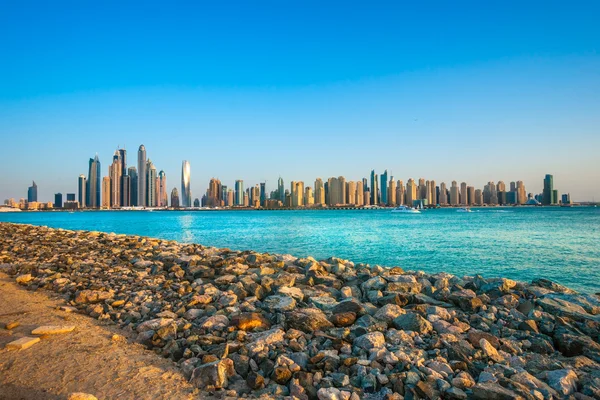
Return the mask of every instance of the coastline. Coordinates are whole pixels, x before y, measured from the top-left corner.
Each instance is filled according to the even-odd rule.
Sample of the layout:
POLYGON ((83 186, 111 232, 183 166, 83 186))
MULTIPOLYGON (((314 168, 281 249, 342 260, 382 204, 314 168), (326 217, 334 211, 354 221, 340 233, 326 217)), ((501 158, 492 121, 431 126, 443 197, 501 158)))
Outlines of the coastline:
POLYGON ((0 223, 0 267, 31 289, 44 289, 61 293, 69 303, 88 315, 137 333, 137 341, 178 363, 185 376, 201 390, 223 393, 225 388, 244 395, 280 398, 291 395, 301 399, 367 398, 376 394, 390 398, 489 398, 501 394, 510 398, 561 398, 577 393, 579 397, 600 395, 600 344, 600 299, 593 295, 581 295, 565 287, 543 279, 527 283, 500 278, 459 277, 444 273, 430 274, 393 268, 389 269, 333 258, 326 260, 214 248, 143 237, 0 223))

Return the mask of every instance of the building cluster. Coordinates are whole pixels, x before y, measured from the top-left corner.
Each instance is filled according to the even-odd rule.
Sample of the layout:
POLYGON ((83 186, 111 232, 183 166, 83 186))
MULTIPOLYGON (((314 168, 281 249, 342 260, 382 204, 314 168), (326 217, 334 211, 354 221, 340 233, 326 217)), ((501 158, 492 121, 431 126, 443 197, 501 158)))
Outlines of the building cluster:
POLYGON ((232 189, 216 178, 210 179, 206 193, 193 201, 190 188, 191 169, 189 161, 182 161, 181 192, 176 187, 171 190, 169 203, 166 175, 164 171, 159 172, 147 156, 145 146, 140 145, 137 155, 137 166, 126 167, 126 149, 118 149, 114 154, 106 176, 101 177, 101 165, 97 155, 89 160, 88 176, 80 175, 78 181, 78 197, 73 193, 67 193, 64 203, 62 193, 55 194, 55 203, 38 203, 37 198, 37 186, 34 181, 28 192, 28 198, 19 201, 7 200, 5 204, 23 209, 78 208, 178 208, 202 207, 217 208, 275 208, 397 206, 404 205, 421 208, 435 206, 531 205, 571 204, 570 194, 563 194, 559 200, 558 191, 554 188, 552 175, 546 175, 543 184, 543 192, 537 195, 527 194, 523 181, 510 182, 508 188, 503 181, 489 182, 480 190, 463 182, 452 181, 449 187, 443 181, 439 185, 434 181, 421 178, 416 181, 411 178, 405 183, 401 180, 396 180, 385 171, 380 176, 371 170, 370 177, 357 181, 348 181, 342 176, 329 178, 325 181, 318 177, 312 186, 300 181, 292 181, 286 190, 282 177, 278 179, 276 190, 267 193, 266 182, 245 189, 243 180, 236 180, 232 189))

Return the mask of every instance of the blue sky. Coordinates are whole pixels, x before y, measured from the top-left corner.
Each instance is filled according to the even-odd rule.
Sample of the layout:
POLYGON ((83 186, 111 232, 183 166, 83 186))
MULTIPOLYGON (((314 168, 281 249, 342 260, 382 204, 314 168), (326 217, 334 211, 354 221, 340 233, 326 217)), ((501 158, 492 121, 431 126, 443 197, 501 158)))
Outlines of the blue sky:
POLYGON ((37 180, 41 200, 51 200, 54 192, 76 192, 77 175, 87 172, 87 159, 99 153, 104 175, 116 146, 126 146, 131 166, 139 144, 144 143, 155 165, 167 173, 170 187, 179 187, 181 160, 191 160, 193 197, 200 197, 213 175, 231 187, 235 179, 244 179, 247 185, 266 180, 272 190, 279 175, 288 181, 343 175, 354 181, 367 176, 371 169, 391 171, 399 179, 423 177, 440 181, 462 180, 481 188, 488 180, 524 180, 528 191, 540 192, 544 173, 553 173, 559 192, 571 192, 575 200, 600 199, 600 74, 598 2, 429 2, 420 5, 397 2, 171 2, 1 2, 0 7, 0 164, 0 199, 24 197, 31 180, 37 180))

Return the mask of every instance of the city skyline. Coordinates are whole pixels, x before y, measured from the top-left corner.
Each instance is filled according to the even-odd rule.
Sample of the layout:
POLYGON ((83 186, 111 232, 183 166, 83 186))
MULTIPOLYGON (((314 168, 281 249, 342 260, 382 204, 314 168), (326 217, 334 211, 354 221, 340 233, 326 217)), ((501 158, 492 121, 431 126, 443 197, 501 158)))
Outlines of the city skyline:
MULTIPOLYGON (((212 177, 206 190, 202 191, 199 197, 193 198, 191 191, 191 166, 189 160, 183 160, 181 170, 181 197, 175 186, 171 191, 171 203, 169 204, 167 176, 163 169, 158 171, 146 152, 146 148, 142 143, 138 149, 137 170, 135 166, 127 167, 126 149, 120 148, 115 151, 106 176, 102 176, 99 155, 89 159, 88 179, 82 174, 77 177, 77 202, 75 193, 66 193, 68 208, 75 208, 174 207, 264 207, 268 208, 354 205, 358 206, 381 205, 393 206, 400 205, 418 206, 501 205, 555 205, 563 203, 571 204, 573 199, 570 193, 561 193, 554 187, 554 175, 546 174, 543 180, 541 193, 527 192, 523 180, 511 181, 508 188, 503 180, 489 181, 480 189, 463 181, 459 184, 454 179, 448 187, 444 181, 436 185, 436 181, 420 177, 416 180, 410 177, 406 183, 401 179, 397 179, 386 169, 379 175, 374 168, 367 177, 355 181, 347 180, 345 176, 329 177, 325 183, 321 177, 315 178, 314 183, 291 180, 289 189, 285 189, 285 180, 280 175, 274 190, 269 190, 266 181, 244 187, 244 179, 236 179, 233 188, 228 190, 228 185, 223 185, 220 179, 212 177)), ((38 201, 38 185, 33 181, 27 192, 27 202, 37 209, 37 203, 44 204, 52 202, 38 201)), ((54 197, 54 207, 61 208, 63 204, 62 192, 55 192, 54 197)), ((6 198, 5 203, 23 206, 24 198, 6 198)))
POLYGON ((117 145, 129 151, 129 165, 136 166, 138 143, 145 143, 155 165, 161 167, 172 184, 179 180, 181 160, 189 160, 194 170, 190 192, 202 193, 205 184, 214 175, 230 185, 243 175, 249 185, 266 181, 271 188, 280 175, 295 181, 309 181, 313 178, 344 175, 353 180, 374 169, 406 178, 424 176, 449 184, 455 178, 481 188, 489 179, 524 180, 536 193, 543 189, 537 178, 550 172, 576 202, 600 198, 600 163, 596 154, 600 144, 600 79, 599 32, 595 18, 600 11, 598 2, 585 2, 574 8, 552 2, 520 4, 515 14, 515 4, 420 4, 382 3, 374 5, 320 4, 316 8, 297 3, 254 5, 189 4, 168 11, 125 4, 102 5, 82 4, 63 13, 61 7, 38 3, 34 14, 26 4, 12 2, 0 5, 0 11, 5 17, 0 33, 8 42, 0 68, 0 98, 1 166, 16 166, 0 177, 0 197, 21 197, 24 185, 37 181, 41 198, 52 199, 54 192, 71 192, 72 174, 88 174, 78 155, 100 153, 104 174, 117 145), (163 29, 157 32, 154 20, 161 20, 163 29))

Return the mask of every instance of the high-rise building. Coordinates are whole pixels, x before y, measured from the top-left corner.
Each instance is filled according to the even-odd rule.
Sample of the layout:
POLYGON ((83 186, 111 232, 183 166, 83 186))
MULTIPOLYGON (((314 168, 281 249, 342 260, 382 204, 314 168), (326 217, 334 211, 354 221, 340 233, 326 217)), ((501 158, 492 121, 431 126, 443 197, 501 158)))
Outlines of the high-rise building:
POLYGON ((459 197, 459 189, 456 181, 452 181, 452 184, 450 190, 450 205, 458 205, 460 200, 459 197))
POLYGON ((243 180, 236 180, 235 185, 235 205, 238 206, 244 206, 244 185, 243 180))
POLYGON ((226 196, 227 195, 226 205, 229 207, 231 207, 235 205, 235 193, 232 189, 228 189, 226 196))
POLYGON ((86 205, 90 208, 99 208, 101 205, 101 196, 102 192, 101 187, 102 183, 101 174, 101 164, 98 158, 98 155, 96 154, 95 158, 89 160, 89 170, 87 182, 87 188, 86 192, 87 198, 86 205))
POLYGON ((139 206, 138 199, 139 199, 138 194, 139 187, 138 182, 138 175, 136 167, 133 166, 128 168, 129 186, 129 190, 130 206, 139 206))
POLYGON ((345 177, 341 176, 337 178, 333 177, 329 178, 327 186, 329 191, 329 205, 331 206, 342 205, 346 204, 346 186, 345 177))
POLYGON ((404 184, 402 180, 398 180, 396 184, 396 204, 399 205, 404 205, 405 203, 405 193, 404 184))
POLYGON ((427 199, 427 188, 426 183, 424 178, 420 178, 418 181, 417 194, 418 198, 416 199, 422 200, 427 199))
POLYGON ((110 178, 109 176, 105 176, 102 180, 102 200, 101 204, 102 208, 110 208, 111 204, 110 203, 110 188, 111 190, 110 182, 110 178))
POLYGON ((292 180, 290 190, 291 193, 292 207, 304 206, 304 183, 301 181, 297 182, 292 180))
POLYGON ((171 192, 171 207, 175 208, 179 208, 180 206, 179 194, 177 188, 173 188, 171 192))
POLYGON ((428 201, 430 205, 437 205, 438 203, 438 198, 435 180, 431 180, 430 182, 429 180, 429 188, 428 201))
POLYGON ((123 206, 129 206, 131 202, 130 195, 130 180, 125 178, 127 175, 127 165, 126 158, 127 160, 126 153, 127 153, 125 149, 118 149, 120 157, 122 170, 121 171, 121 181, 120 186, 121 190, 120 205, 123 206))
POLYGON ((78 179, 78 195, 79 207, 84 209, 87 205, 86 200, 87 196, 86 192, 87 186, 87 180, 85 176, 86 175, 81 174, 78 179))
POLYGON ((266 182, 262 182, 264 183, 260 183, 260 204, 263 208, 266 204, 267 197, 266 190, 266 182))
POLYGON ((66 196, 66 200, 71 202, 75 202, 76 201, 75 198, 76 198, 75 193, 67 193, 66 196))
POLYGON ((345 203, 347 204, 351 204, 355 205, 356 203, 356 191, 357 193, 356 187, 356 183, 353 181, 348 181, 350 182, 346 182, 346 188, 345 203))
POLYGON ((53 205, 54 208, 62 208, 63 206, 63 197, 62 193, 56 193, 55 195, 55 199, 53 205))
POLYGON ((130 176, 126 175, 122 175, 124 176, 121 176, 121 206, 123 207, 127 207, 131 205, 131 195, 130 191, 131 187, 131 181, 130 176))
POLYGON ((417 186, 415 182, 411 177, 407 182, 406 195, 405 194, 406 200, 406 204, 411 207, 412 207, 414 203, 417 198, 417 186))
POLYGON ((314 188, 314 192, 315 204, 321 205, 326 204, 325 201, 325 190, 323 182, 321 178, 317 178, 315 181, 314 188))
POLYGON ((468 203, 468 199, 467 184, 466 182, 462 182, 460 188, 460 204, 463 205, 467 205, 468 203))
POLYGON ((185 160, 182 163, 181 186, 181 207, 191 207, 192 203, 191 198, 192 200, 191 189, 191 169, 189 161, 185 160))
POLYGON ((146 205, 149 207, 157 207, 157 173, 156 169, 154 165, 150 159, 148 159, 146 167, 147 173, 146 180, 147 184, 146 189, 147 196, 146 201, 146 205))
POLYGON ((285 193, 284 182, 282 178, 280 176, 278 179, 278 195, 277 199, 283 202, 284 200, 285 202, 285 193))
POLYGON ((304 203, 306 206, 310 206, 314 205, 314 198, 312 188, 309 186, 308 185, 305 189, 304 198, 304 203))
POLYGON ((440 187, 439 202, 440 205, 446 205, 448 204, 447 191, 446 183, 442 182, 439 187, 440 187))
POLYGON ((137 189, 137 206, 143 207, 147 206, 147 167, 146 150, 144 145, 140 145, 138 151, 138 155, 137 184, 138 182, 137 189))
POLYGON ((158 178, 159 183, 158 186, 158 190, 159 194, 158 199, 158 206, 161 207, 168 207, 167 183, 167 179, 166 174, 162 169, 159 173, 158 178))
POLYGON ((194 202, 193 204, 195 208, 199 208, 200 206, 200 201, 197 197, 196 199, 195 197, 194 202))
POLYGON ((553 175, 547 174, 544 179, 543 183, 542 204, 545 205, 549 205, 556 204, 557 202, 553 195, 554 186, 553 185, 553 175))
POLYGON ((467 204, 470 206, 474 204, 475 202, 475 188, 472 186, 467 186, 467 204))
POLYGON ((394 180, 393 176, 391 176, 389 182, 389 187, 387 193, 387 200, 386 204, 393 206, 397 205, 397 196, 396 183, 394 180))
POLYGON ((38 196, 37 184, 33 181, 31 186, 28 189, 28 203, 37 202, 38 196))
POLYGON ((517 181, 516 185, 517 195, 517 200, 518 204, 525 204, 527 201, 527 195, 525 187, 523 181, 517 181))
POLYGON ((110 203, 111 207, 120 207, 121 196, 122 170, 122 166, 120 157, 120 153, 117 149, 114 154, 112 163, 109 167, 109 175, 111 188, 110 191, 110 203))
POLYGON ((364 204, 364 186, 362 181, 357 181, 356 196, 356 206, 363 206, 364 204))
POLYGON ((475 198, 474 203, 477 205, 483 205, 484 203, 483 193, 481 189, 476 189, 475 192, 475 198))
POLYGON ((562 204, 571 204, 571 198, 570 193, 565 193, 567 194, 562 194, 561 199, 562 204))
POLYGON ((206 206, 211 207, 221 207, 222 189, 221 181, 215 178, 211 178, 209 182, 207 193, 206 206))
POLYGON ((378 176, 373 169, 371 172, 371 186, 370 190, 371 202, 372 205, 378 205, 379 203, 379 195, 378 180, 378 176))
POLYGON ((388 204, 388 188, 387 183, 388 185, 388 178, 387 180, 388 174, 386 169, 382 175, 381 173, 380 180, 380 191, 381 189, 380 203, 384 204, 388 204))

